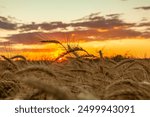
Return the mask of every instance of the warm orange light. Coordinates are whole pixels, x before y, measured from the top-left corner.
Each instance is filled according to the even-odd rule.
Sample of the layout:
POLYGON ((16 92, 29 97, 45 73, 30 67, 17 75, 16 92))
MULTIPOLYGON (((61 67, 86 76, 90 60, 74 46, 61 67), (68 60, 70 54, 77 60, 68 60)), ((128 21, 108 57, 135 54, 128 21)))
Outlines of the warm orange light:
POLYGON ((119 54, 123 55, 127 54, 131 56, 142 58, 146 57, 145 56, 150 58, 150 39, 124 39, 120 40, 112 40, 100 41, 96 41, 81 43, 80 46, 81 44, 83 48, 87 48, 85 49, 90 53, 97 55, 98 55, 98 51, 101 50, 103 51, 105 57, 106 56, 113 56, 119 54))
POLYGON ((71 34, 72 37, 76 36, 74 35, 76 34, 71 34))
POLYGON ((114 27, 112 28, 116 30, 122 28, 120 27, 114 27))
POLYGON ((110 30, 106 29, 99 29, 96 31, 101 32, 108 32, 110 30))
POLYGON ((62 62, 63 60, 63 58, 60 58, 56 61, 58 62, 62 62))
MULTIPOLYGON (((89 52, 90 53, 99 56, 98 52, 101 50, 103 51, 104 56, 113 56, 119 54, 123 55, 127 54, 136 57, 141 57, 139 58, 149 57, 150 59, 150 39, 124 39, 120 40, 115 40, 97 41, 91 41, 79 43, 79 46, 83 48, 89 52)), ((45 44, 42 45, 14 45, 10 47, 9 52, 8 50, 0 52, 0 55, 5 55, 9 57, 16 55, 22 55, 26 57, 27 59, 32 60, 53 60, 62 54, 65 50, 60 45, 54 44, 49 44, 51 45, 45 44)), ((58 62, 62 62, 64 59, 64 57, 60 58, 59 58, 58 62)), ((74 43, 76 42, 71 42, 72 45, 76 44, 74 43)), ((66 43, 63 43, 63 45, 66 45, 66 43)))

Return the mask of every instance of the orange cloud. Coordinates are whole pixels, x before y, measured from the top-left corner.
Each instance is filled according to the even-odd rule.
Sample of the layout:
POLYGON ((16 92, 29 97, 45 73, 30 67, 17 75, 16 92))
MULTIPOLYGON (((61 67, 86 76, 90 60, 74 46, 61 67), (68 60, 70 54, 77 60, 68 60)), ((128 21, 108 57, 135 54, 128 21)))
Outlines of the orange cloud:
POLYGON ((129 49, 133 50, 132 54, 137 53, 137 56, 141 56, 144 52, 148 53, 148 57, 150 54, 146 51, 150 48, 146 46, 144 46, 144 42, 147 45, 149 38, 150 40, 150 35, 149 31, 145 30, 142 32, 133 29, 132 28, 149 26, 149 22, 141 23, 137 25, 136 23, 129 23, 122 20, 118 17, 122 14, 110 14, 104 17, 105 16, 99 16, 99 13, 94 13, 73 22, 69 23, 58 22, 42 23, 20 24, 19 26, 17 25, 12 25, 12 23, 6 19, 4 23, 5 18, 4 17, 0 17, 0 19, 1 23, 4 29, 4 24, 6 24, 5 30, 9 27, 8 31, 9 29, 13 29, 15 30, 16 29, 20 31, 20 33, 10 35, 9 37, 4 37, 0 39, 5 39, 5 41, 0 41, 0 50, 4 50, 6 45, 12 48, 14 53, 20 53, 30 58, 38 59, 44 57, 48 58, 49 57, 54 58, 58 56, 62 52, 63 52, 62 48, 56 45, 52 45, 42 44, 41 41, 44 40, 57 40, 64 44, 68 43, 67 42, 76 44, 77 43, 89 50, 92 54, 97 54, 95 51, 106 46, 109 51, 105 51, 106 56, 107 55, 112 55, 116 52, 118 52, 118 54, 123 53, 129 49), (145 48, 144 50, 143 48, 143 53, 138 49, 139 47, 145 48), (131 47, 130 43, 134 44, 133 43, 133 39, 136 46, 132 45, 131 47), (124 40, 120 47, 120 40, 124 40), (136 53, 135 50, 139 50, 136 53), (36 57, 39 55, 39 58, 36 57), (13 26, 15 27, 10 27, 13 26), (140 39, 141 41, 138 40, 140 39), (141 46, 139 45, 142 44, 141 46))

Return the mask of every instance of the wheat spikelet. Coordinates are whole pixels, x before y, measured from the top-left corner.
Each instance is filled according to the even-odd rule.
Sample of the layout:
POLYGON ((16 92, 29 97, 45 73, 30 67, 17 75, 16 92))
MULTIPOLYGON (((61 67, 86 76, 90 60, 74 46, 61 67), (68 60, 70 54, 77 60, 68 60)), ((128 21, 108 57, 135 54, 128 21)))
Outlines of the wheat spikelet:
POLYGON ((71 95, 67 94, 67 92, 62 90, 62 89, 51 85, 47 83, 41 82, 40 80, 34 79, 25 78, 23 81, 32 87, 34 87, 45 92, 45 93, 53 96, 57 99, 63 100, 74 99, 71 95))
POLYGON ((21 55, 17 55, 12 57, 9 59, 14 59, 19 58, 25 61, 27 61, 25 57, 21 55))
POLYGON ((99 52, 100 59, 101 58, 103 61, 104 59, 103 54, 101 49, 99 52))
POLYGON ((7 61, 12 65, 14 65, 12 66, 16 69, 18 69, 17 65, 10 59, 2 55, 0 56, 5 59, 7 61))
POLYGON ((74 78, 74 76, 68 72, 62 71, 63 72, 59 71, 57 71, 55 72, 64 76, 68 76, 69 77, 74 78))
POLYGON ((142 81, 141 84, 145 84, 150 86, 150 82, 144 81, 142 81))
POLYGON ((127 59, 123 60, 116 65, 112 67, 115 68, 117 68, 123 65, 124 64, 129 63, 127 62, 131 63, 135 61, 134 59, 127 59))
POLYGON ((19 85, 12 81, 8 81, 2 80, 4 81, 0 81, 0 99, 3 99, 13 95, 17 92, 19 91, 19 85))
POLYGON ((135 74, 134 71, 125 71, 127 72, 123 72, 123 74, 119 74, 119 78, 122 79, 130 79, 137 82, 139 81, 143 81, 143 79, 142 78, 138 78, 133 75, 135 74))
MULTIPOLYGON (((75 51, 71 52, 74 54, 77 59, 79 56, 75 51)), ((72 49, 70 45, 66 45, 68 46, 68 50, 71 51, 72 49)))
POLYGON ((122 90, 116 91, 113 93, 108 94, 104 99, 111 100, 140 100, 144 99, 142 95, 139 95, 143 92, 139 92, 135 90, 127 89, 124 90, 123 88, 122 90))
POLYGON ((135 62, 129 65, 128 68, 132 67, 132 66, 137 64, 138 65, 142 66, 147 73, 150 74, 150 69, 145 65, 137 61, 135 61, 135 62))
POLYGON ((45 43, 52 43, 61 45, 67 52, 67 48, 60 42, 56 40, 43 40, 40 42, 45 43))
POLYGON ((81 66, 82 66, 82 67, 86 65, 91 66, 91 65, 88 61, 80 59, 81 58, 75 58, 77 59, 73 59, 73 61, 71 62, 76 63, 81 66))
POLYGON ((140 87, 140 88, 143 92, 144 93, 148 95, 150 100, 150 82, 148 82, 144 81, 146 82, 141 82, 139 83, 140 87))
POLYGON ((52 76, 56 78, 56 77, 55 73, 51 70, 47 69, 49 68, 38 66, 30 66, 28 67, 23 69, 16 72, 17 75, 21 74, 35 71, 38 72, 43 72, 49 75, 50 76, 52 76))
POLYGON ((79 58, 88 58, 90 57, 93 58, 97 57, 92 54, 87 54, 89 55, 85 54, 87 55, 80 55, 79 58))
POLYGON ((0 76, 0 80, 11 81, 18 82, 16 78, 15 80, 15 75, 11 72, 7 70, 3 72, 0 76))
POLYGON ((87 73, 92 75, 93 73, 85 69, 71 69, 68 71, 74 72, 78 72, 87 73))
POLYGON ((111 59, 104 59, 111 63, 116 65, 117 63, 117 62, 111 59))
POLYGON ((68 54, 72 53, 76 51, 83 51, 87 53, 88 52, 83 49, 78 47, 76 47, 70 50, 67 50, 67 51, 63 53, 54 60, 55 61, 56 61, 61 58, 68 54))
POLYGON ((141 80, 147 80, 148 81, 150 80, 149 78, 149 74, 143 68, 131 68, 131 69, 129 69, 129 71, 133 72, 133 71, 137 71, 137 73, 135 73, 135 76, 136 74, 139 76, 138 78, 139 78, 139 81, 141 81, 141 80), (140 75, 143 75, 143 77, 140 77, 140 75), (139 73, 137 74, 137 73, 139 73), (138 71, 139 71, 139 72, 138 71), (139 74, 139 75, 138 74, 139 74))
POLYGON ((1 79, 5 80, 6 77, 6 81, 8 79, 9 81, 10 78, 10 76, 11 78, 13 73, 7 70, 4 71, 4 72, 0 74, 0 80, 3 80, 1 79))
POLYGON ((144 90, 146 89, 142 87, 139 83, 132 80, 119 80, 111 84, 105 89, 104 98, 105 99, 150 99, 150 90, 144 90))

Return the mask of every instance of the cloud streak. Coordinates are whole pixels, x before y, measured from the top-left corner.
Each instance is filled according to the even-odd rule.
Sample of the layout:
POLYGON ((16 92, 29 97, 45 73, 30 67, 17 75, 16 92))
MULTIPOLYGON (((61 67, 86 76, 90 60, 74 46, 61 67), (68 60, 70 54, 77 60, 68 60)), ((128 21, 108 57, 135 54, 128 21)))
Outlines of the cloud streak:
POLYGON ((44 30, 51 30, 59 28, 64 29, 65 29, 70 26, 70 27, 74 27, 74 28, 78 27, 95 28, 99 28, 108 29, 108 28, 110 29, 116 27, 130 27, 136 25, 133 23, 127 23, 122 20, 119 19, 120 14, 113 14, 107 15, 108 18, 101 16, 99 16, 99 13, 94 13, 90 14, 90 15, 77 20, 75 20, 71 23, 55 22, 45 23, 47 22, 43 23, 37 24, 33 22, 32 24, 25 24, 19 27, 18 28, 23 31, 28 31, 41 29, 44 30))
MULTIPOLYGON (((123 15, 121 14, 110 14, 105 16, 100 16, 100 15, 99 11, 98 13, 93 13, 89 15, 79 19, 75 20, 70 23, 64 23, 60 21, 56 22, 52 22, 46 23, 48 22, 41 23, 37 23, 33 22, 30 24, 23 24, 19 26, 17 24, 13 24, 12 27, 10 25, 9 29, 16 29, 21 31, 19 32, 21 33, 12 35, 5 38, 12 44, 23 44, 27 45, 36 44, 40 44, 41 39, 42 40, 46 40, 55 39, 63 42, 67 40, 67 36, 69 36, 70 40, 70 42, 72 38, 83 41, 103 40, 112 39, 117 39, 136 38, 140 38, 138 37, 145 38, 150 38, 150 36, 148 32, 143 33, 143 32, 133 30, 132 28, 148 26, 150 26, 150 22, 139 23, 141 24, 132 23, 124 22, 126 21, 120 19, 120 15, 123 15), (44 33, 45 30, 48 33, 44 33), (72 28, 71 30, 68 28, 72 28)), ((12 24, 8 18, 2 17, 0 17, 0 21, 10 24, 8 23, 12 24)), ((6 26, 5 29, 7 29, 6 26)))
POLYGON ((139 7, 135 7, 134 9, 139 10, 150 10, 150 6, 143 6, 139 7))
POLYGON ((141 23, 137 26, 142 27, 149 27, 150 26, 150 22, 144 22, 142 23, 141 23))
POLYGON ((36 44, 40 44, 40 41, 43 40, 49 40, 54 39, 58 40, 62 42, 66 42, 67 41, 67 37, 65 36, 68 36, 70 41, 74 40, 79 41, 96 41, 112 39, 116 39, 137 38, 141 37, 142 38, 150 38, 150 37, 149 33, 144 33, 136 31, 129 29, 112 29, 107 31, 101 32, 98 31, 100 30, 87 30, 79 31, 61 32, 43 33, 42 32, 30 33, 25 33, 13 35, 7 38, 12 44, 23 44, 27 45, 36 44))
POLYGON ((17 24, 11 22, 9 18, 4 17, 0 16, 0 29, 9 30, 16 30, 17 26, 17 24))
POLYGON ((52 30, 58 28, 65 28, 70 25, 60 22, 52 22, 48 23, 46 22, 38 24, 37 24, 34 22, 31 23, 33 24, 23 24, 22 26, 18 27, 20 30, 25 31, 38 30, 38 29, 47 30, 52 30))

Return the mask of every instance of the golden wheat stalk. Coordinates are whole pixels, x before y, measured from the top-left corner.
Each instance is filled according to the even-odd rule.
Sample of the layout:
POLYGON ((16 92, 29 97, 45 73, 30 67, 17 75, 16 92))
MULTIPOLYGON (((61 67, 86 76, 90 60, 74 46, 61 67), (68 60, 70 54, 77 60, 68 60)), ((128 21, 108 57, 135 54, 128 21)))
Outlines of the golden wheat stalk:
POLYGON ((9 59, 14 59, 19 58, 25 61, 27 61, 25 57, 21 55, 17 55, 12 57, 9 59))
POLYGON ((131 63, 135 61, 134 59, 126 59, 124 60, 123 60, 116 65, 112 67, 114 68, 117 68, 127 63, 131 63))
POLYGON ((54 96, 56 99, 63 100, 76 99, 70 95, 65 91, 64 92, 61 88, 53 86, 47 83, 41 82, 40 80, 34 79, 25 78, 23 81, 32 87, 34 87, 45 92, 47 94, 54 96))
POLYGON ((68 72, 62 71, 63 72, 59 71, 57 71, 55 72, 64 76, 68 76, 69 77, 74 78, 74 76, 68 72))
POLYGON ((67 48, 60 42, 56 40, 43 40, 40 42, 45 43, 52 43, 61 45, 67 52, 67 48))
POLYGON ((104 59, 103 54, 101 50, 100 49, 99 54, 100 57, 103 61, 104 59))
POLYGON ((105 99, 150 99, 150 93, 149 95, 150 90, 146 90, 148 89, 144 87, 146 86, 140 86, 142 85, 138 83, 140 82, 136 82, 130 79, 130 80, 128 79, 124 79, 126 80, 119 80, 113 83, 106 87, 108 88, 105 89, 104 98, 105 99))
POLYGON ((16 69, 18 69, 17 64, 16 66, 15 62, 8 58, 2 55, 0 56, 5 59, 7 61, 12 65, 14 65, 12 66, 16 69))
POLYGON ((142 66, 147 73, 150 74, 150 69, 145 65, 137 61, 135 61, 135 62, 129 65, 128 68, 132 67, 132 66, 137 64, 138 65, 142 66))
POLYGON ((43 72, 47 74, 56 78, 56 77, 55 73, 51 70, 48 69, 48 68, 40 66, 30 66, 28 67, 23 69, 16 72, 17 75, 30 72, 35 72, 33 71, 39 72, 43 72))
POLYGON ((84 55, 80 55, 79 58, 96 58, 96 56, 92 54, 86 55, 88 54, 84 55))
POLYGON ((85 69, 71 69, 68 71, 74 72, 78 72, 79 74, 79 72, 83 73, 87 73, 92 75, 93 73, 85 69))
MULTIPOLYGON (((77 59, 79 56, 75 51, 71 52, 74 54, 77 59)), ((70 47, 72 46, 68 45, 67 44, 68 48, 69 51, 73 49, 70 47)))
POLYGON ((8 81, 2 80, 4 81, 0 81, 0 99, 4 99, 10 96, 15 95, 15 93, 19 91, 19 85, 16 83, 12 81, 8 81))
POLYGON ((54 60, 55 61, 56 61, 61 58, 68 54, 72 53, 76 51, 83 51, 87 53, 89 53, 87 51, 82 48, 76 47, 63 53, 54 60))

